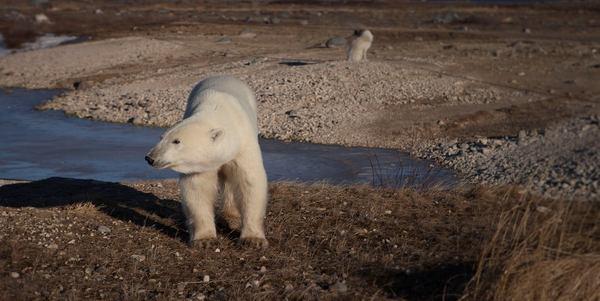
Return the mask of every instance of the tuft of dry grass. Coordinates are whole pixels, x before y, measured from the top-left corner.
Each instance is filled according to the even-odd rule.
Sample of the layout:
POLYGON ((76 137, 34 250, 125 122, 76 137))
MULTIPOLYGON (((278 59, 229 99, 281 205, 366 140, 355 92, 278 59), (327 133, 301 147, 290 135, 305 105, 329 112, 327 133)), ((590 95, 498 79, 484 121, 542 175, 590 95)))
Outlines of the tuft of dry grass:
POLYGON ((91 202, 84 202, 80 203, 77 203, 70 205, 65 208, 66 210, 70 210, 74 212, 85 214, 91 214, 99 212, 98 208, 91 202))
MULTIPOLYGON (((522 195, 516 204, 500 214, 494 234, 484 247, 478 263, 475 275, 468 286, 461 300, 600 300, 600 212, 598 203, 588 202, 546 201, 522 195)), ((507 199, 515 196, 507 193, 507 199)))

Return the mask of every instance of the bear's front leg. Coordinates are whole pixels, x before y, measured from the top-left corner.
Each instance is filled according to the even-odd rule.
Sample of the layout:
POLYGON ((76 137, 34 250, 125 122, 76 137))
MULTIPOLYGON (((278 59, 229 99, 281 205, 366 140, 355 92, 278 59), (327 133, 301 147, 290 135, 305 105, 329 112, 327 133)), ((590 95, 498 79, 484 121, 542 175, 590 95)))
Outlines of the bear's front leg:
POLYGON ((179 184, 182 196, 182 201, 183 209, 187 219, 187 223, 189 234, 189 241, 191 246, 204 247, 210 245, 210 241, 216 238, 216 228, 214 218, 214 206, 218 191, 218 177, 217 172, 205 172, 180 176, 179 184))

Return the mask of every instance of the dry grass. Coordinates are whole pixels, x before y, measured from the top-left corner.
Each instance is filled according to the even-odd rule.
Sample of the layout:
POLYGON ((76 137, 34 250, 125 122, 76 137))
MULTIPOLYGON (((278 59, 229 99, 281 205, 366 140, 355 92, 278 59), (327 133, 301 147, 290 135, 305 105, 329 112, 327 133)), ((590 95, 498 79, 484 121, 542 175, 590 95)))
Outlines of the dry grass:
POLYGON ((466 290, 463 300, 600 300, 600 212, 598 203, 588 202, 573 202, 557 201, 551 202, 522 196, 514 206, 501 214, 494 234, 485 246, 478 264, 475 276, 466 290))
POLYGON ((203 296, 210 300, 270 300, 286 298, 291 300, 342 299, 386 299, 433 300, 458 298, 473 273, 473 266, 481 250, 481 242, 492 233, 491 219, 500 198, 481 199, 479 191, 427 191, 380 189, 364 186, 341 186, 277 183, 271 184, 271 196, 266 223, 270 247, 263 251, 241 248, 235 244, 239 235, 220 224, 218 238, 211 249, 190 249, 185 242, 187 237, 178 202, 179 194, 176 184, 167 182, 129 185, 70 179, 50 179, 0 187, 0 253, 0 300, 29 299, 103 299, 150 300, 197 299, 203 296), (99 226, 110 227, 110 233, 100 233, 99 226), (11 278, 12 271, 21 274, 18 278, 11 278), (204 275, 210 275, 210 282, 204 282, 204 275))
POLYGON ((269 249, 262 251, 241 248, 235 243, 239 235, 220 223, 218 237, 211 249, 191 249, 185 242, 187 237, 180 208, 178 190, 175 182, 124 184, 68 179, 50 179, 0 186, 0 300, 44 299, 49 300, 186 300, 204 297, 209 300, 376 300, 389 299, 412 300, 456 300, 462 296, 468 283, 464 300, 538 300, 545 299, 594 300, 598 273, 598 207, 591 204, 548 203, 529 196, 525 197, 513 190, 484 188, 449 190, 378 189, 366 186, 335 186, 320 184, 273 183, 270 188, 271 199, 266 220, 269 249), (107 226, 111 232, 100 232, 99 226, 107 226), (204 282, 204 275, 210 275, 210 281, 204 282))
POLYGON ((76 203, 65 207, 66 210, 69 210, 83 214, 91 214, 96 213, 99 211, 97 207, 91 202, 84 202, 80 203, 76 203))

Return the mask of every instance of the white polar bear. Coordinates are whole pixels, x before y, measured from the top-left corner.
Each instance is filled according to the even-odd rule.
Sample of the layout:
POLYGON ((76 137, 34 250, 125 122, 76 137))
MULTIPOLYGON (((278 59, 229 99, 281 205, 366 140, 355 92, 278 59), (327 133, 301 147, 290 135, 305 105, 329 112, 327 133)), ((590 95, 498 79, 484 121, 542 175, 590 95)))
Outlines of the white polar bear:
POLYGON ((267 203, 267 178, 259 145, 255 97, 251 89, 244 83, 232 77, 226 76, 218 76, 205 79, 196 85, 190 94, 183 120, 165 132, 160 141, 146 156, 148 163, 157 169, 169 168, 181 173, 179 183, 192 246, 206 247, 216 236, 214 213, 215 203, 220 189, 223 196, 223 214, 232 229, 241 229, 240 242, 258 247, 265 247, 269 244, 265 238, 263 222, 267 203))
POLYGON ((353 39, 349 45, 347 53, 348 61, 354 62, 358 62, 362 60, 367 61, 367 52, 371 46, 374 38, 372 34, 369 30, 355 30, 353 37, 353 39))

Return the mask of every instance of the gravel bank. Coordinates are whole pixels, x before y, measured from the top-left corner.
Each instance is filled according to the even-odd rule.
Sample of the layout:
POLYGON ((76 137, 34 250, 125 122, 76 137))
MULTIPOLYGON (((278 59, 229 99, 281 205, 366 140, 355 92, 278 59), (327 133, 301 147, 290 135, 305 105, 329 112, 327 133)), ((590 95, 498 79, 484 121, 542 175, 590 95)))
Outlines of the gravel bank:
POLYGON ((577 118, 537 131, 521 131, 518 136, 498 139, 483 138, 468 142, 451 141, 437 144, 420 156, 436 160, 461 172, 469 181, 490 184, 520 184, 548 197, 557 198, 600 200, 600 126, 600 116, 594 115, 586 118, 577 118))
MULTIPOLYGON (((266 137, 287 140, 298 140, 332 144, 367 145, 364 135, 353 135, 362 127, 376 120, 377 116, 389 106, 410 106, 414 107, 449 106, 461 104, 485 104, 507 99, 522 101, 527 97, 512 90, 479 84, 455 78, 435 74, 396 62, 372 62, 357 64, 342 62, 327 62, 294 66, 269 58, 253 58, 219 65, 169 70, 157 70, 154 76, 144 76, 125 83, 107 83, 81 90, 69 91, 43 106, 42 109, 60 109, 81 118, 87 118, 118 122, 128 122, 141 125, 168 127, 181 119, 188 93, 197 81, 210 75, 230 74, 245 80, 256 91, 259 109, 259 123, 261 134, 266 137)), ((390 147, 407 147, 401 140, 392 145, 374 145, 390 147)))
POLYGON ((0 73, 2 77, 0 85, 11 87, 24 87, 37 89, 55 87, 59 87, 62 80, 73 78, 82 78, 103 73, 114 67, 141 64, 151 64, 159 60, 163 57, 169 57, 173 58, 185 54, 184 48, 176 44, 149 38, 139 37, 127 37, 116 39, 112 39, 74 44, 51 48, 16 53, 0 59, 0 73))

